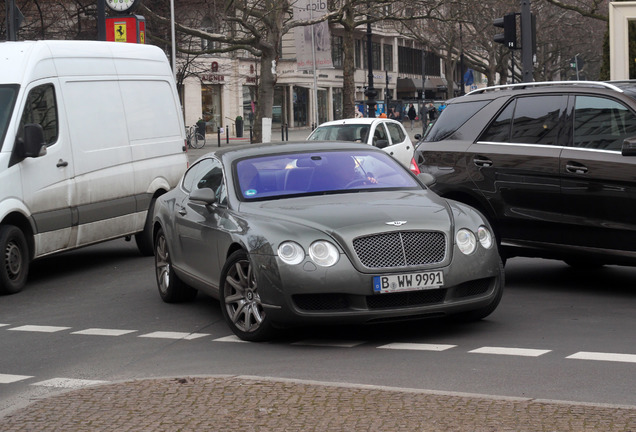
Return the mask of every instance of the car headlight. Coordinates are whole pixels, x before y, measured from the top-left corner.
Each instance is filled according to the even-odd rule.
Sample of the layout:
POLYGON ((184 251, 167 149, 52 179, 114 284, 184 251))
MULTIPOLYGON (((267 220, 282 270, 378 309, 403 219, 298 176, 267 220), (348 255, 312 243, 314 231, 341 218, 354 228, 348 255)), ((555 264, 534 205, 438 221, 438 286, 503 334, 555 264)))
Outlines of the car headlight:
POLYGON ((479 240, 479 241, 484 248, 489 249, 491 248, 494 242, 493 241, 493 236, 490 230, 484 226, 480 226, 477 231, 477 236, 479 240))
POLYGON ((336 264, 339 258, 339 253, 336 247, 332 243, 323 240, 319 240, 311 244, 309 248, 309 256, 316 264, 320 266, 327 267, 332 266, 336 264))
POLYGON ((286 263, 290 265, 295 265, 301 263, 305 257, 305 253, 302 247, 297 243, 291 241, 287 241, 280 244, 278 248, 278 255, 281 260, 286 263))
POLYGON ((456 236, 456 242, 458 247, 462 253, 468 255, 474 252, 476 247, 477 240, 474 233, 472 231, 463 228, 457 231, 456 236))

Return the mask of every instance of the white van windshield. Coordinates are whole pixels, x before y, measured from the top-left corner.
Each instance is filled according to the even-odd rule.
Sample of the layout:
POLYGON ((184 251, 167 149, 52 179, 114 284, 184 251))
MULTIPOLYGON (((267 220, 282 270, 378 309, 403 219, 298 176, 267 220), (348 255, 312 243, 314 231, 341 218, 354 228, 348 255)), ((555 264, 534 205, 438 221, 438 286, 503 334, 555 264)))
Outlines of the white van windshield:
POLYGON ((8 125, 15 103, 19 87, 18 85, 0 85, 0 149, 4 141, 8 125))

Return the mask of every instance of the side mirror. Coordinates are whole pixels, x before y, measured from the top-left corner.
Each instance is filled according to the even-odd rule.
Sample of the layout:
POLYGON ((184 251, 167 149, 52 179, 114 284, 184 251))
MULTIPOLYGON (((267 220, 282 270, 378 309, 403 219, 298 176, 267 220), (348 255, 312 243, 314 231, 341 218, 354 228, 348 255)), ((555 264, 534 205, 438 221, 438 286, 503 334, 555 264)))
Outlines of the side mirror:
POLYGON ((415 134, 414 137, 415 140, 418 141, 422 138, 422 135, 420 134, 415 134))
POLYGON ((216 201, 216 196, 213 190, 209 188, 202 188, 200 189, 196 189, 190 193, 189 200, 193 201, 207 205, 213 205, 216 201))
POLYGON ((46 155, 47 149, 42 126, 38 124, 31 123, 24 126, 24 138, 23 147, 24 151, 23 153, 24 157, 38 157, 46 155))
POLYGON ((623 142, 621 149, 621 154, 624 156, 636 156, 636 137, 630 137, 626 139, 623 142))
POLYGON ((418 179, 426 186, 429 187, 433 185, 436 181, 434 176, 429 173, 421 173, 417 175, 418 179))

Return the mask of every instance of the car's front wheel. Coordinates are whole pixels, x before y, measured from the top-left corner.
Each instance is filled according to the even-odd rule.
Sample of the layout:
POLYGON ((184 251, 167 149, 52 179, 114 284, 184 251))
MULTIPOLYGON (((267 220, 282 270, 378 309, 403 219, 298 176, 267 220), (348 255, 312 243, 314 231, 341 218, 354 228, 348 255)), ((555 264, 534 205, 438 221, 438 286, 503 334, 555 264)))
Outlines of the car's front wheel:
POLYGON ((22 290, 25 286, 29 269, 30 258, 28 246, 24 234, 18 227, 11 225, 0 225, 0 251, 2 251, 0 273, 0 294, 13 294, 22 290))
POLYGON ((163 301, 169 303, 174 303, 193 300, 197 294, 197 290, 189 286, 179 279, 172 267, 172 263, 166 237, 163 229, 159 229, 155 237, 155 259, 156 279, 159 293, 163 301))
POLYGON ((220 300, 223 316, 234 333, 240 338, 247 341, 262 341, 270 338, 273 332, 273 327, 262 305, 254 270, 246 251, 240 250, 231 254, 224 266, 221 277, 220 300))

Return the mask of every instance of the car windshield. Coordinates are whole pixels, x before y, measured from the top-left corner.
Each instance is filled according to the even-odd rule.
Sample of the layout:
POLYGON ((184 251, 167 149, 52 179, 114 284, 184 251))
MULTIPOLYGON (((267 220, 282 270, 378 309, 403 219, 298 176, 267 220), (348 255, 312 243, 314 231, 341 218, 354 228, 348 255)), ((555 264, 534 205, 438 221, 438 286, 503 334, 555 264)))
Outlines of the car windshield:
POLYGON ((241 160, 234 165, 234 178, 240 200, 253 200, 274 199, 292 196, 358 192, 363 191, 406 189, 417 189, 422 188, 408 171, 385 152, 357 151, 333 151, 285 154, 255 157, 241 160))
POLYGON ((9 121, 14 107, 17 94, 19 89, 19 85, 2 85, 0 88, 0 146, 3 144, 9 121))
POLYGON ((338 124, 336 125, 330 125, 320 126, 314 130, 312 134, 307 139, 311 141, 331 141, 366 142, 370 126, 367 124, 338 124))

